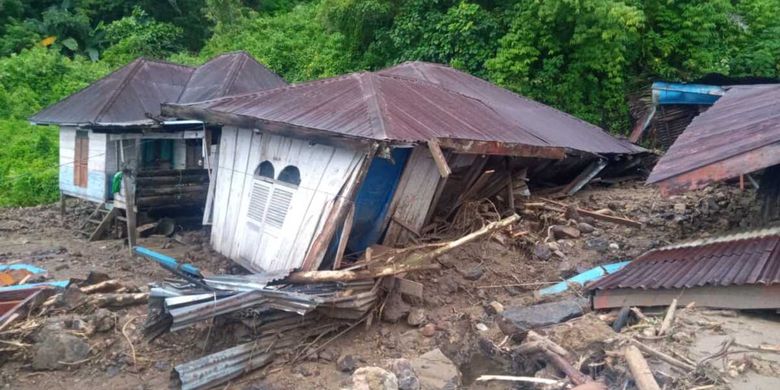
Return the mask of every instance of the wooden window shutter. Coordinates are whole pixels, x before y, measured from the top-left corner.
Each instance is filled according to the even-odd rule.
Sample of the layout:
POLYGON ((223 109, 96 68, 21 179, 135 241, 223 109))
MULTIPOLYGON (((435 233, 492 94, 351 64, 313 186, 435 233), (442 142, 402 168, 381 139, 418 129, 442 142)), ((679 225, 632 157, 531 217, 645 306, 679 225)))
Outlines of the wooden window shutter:
POLYGON ((249 221, 260 226, 263 223, 266 211, 269 195, 272 189, 272 185, 264 180, 254 179, 253 184, 248 211, 248 217, 249 221))
POLYGON ((268 225, 276 228, 281 229, 284 223, 293 195, 294 191, 278 184, 274 186, 274 187, 270 202, 269 202, 266 219, 268 225))

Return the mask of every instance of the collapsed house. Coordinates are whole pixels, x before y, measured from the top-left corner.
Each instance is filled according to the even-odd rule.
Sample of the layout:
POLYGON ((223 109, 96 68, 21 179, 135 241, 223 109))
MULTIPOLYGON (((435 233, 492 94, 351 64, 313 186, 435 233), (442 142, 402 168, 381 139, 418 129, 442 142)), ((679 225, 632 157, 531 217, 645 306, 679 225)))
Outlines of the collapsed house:
POLYGON ((98 207, 81 228, 91 240, 103 237, 118 216, 132 202, 139 213, 162 209, 199 210, 201 214, 194 216, 200 221, 209 183, 209 158, 219 142, 219 127, 216 123, 207 126, 198 121, 170 120, 159 115, 159 105, 164 102, 189 102, 283 86, 287 83, 243 51, 218 56, 196 68, 165 62, 139 58, 29 118, 33 124, 59 126, 60 144, 59 186, 63 201, 69 196, 97 203, 98 207), (116 173, 130 169, 135 173, 129 176, 135 183, 123 183, 120 190, 116 173), (128 201, 124 187, 134 185, 135 200, 128 201))
POLYGON ((575 192, 599 174, 619 173, 638 167, 643 149, 611 136, 599 128, 547 106, 522 97, 480 79, 442 65, 414 62, 375 72, 361 72, 279 88, 187 104, 162 104, 163 116, 222 125, 221 142, 215 166, 211 243, 214 249, 252 271, 261 272, 338 268, 344 254, 360 254, 373 245, 399 246, 415 242, 434 218, 446 218, 465 201, 502 194, 508 209, 513 209, 514 197, 528 191, 527 185, 561 185, 556 190, 564 194, 575 192))
POLYGON ((780 85, 733 86, 708 110, 695 118, 655 166, 647 181, 659 185, 663 195, 671 195, 702 188, 714 182, 745 177, 752 181, 750 174, 763 172, 761 182, 754 184, 760 188, 759 193, 764 202, 762 216, 768 222, 780 217, 780 189, 777 178, 780 173, 777 166, 780 162, 780 113, 776 103, 780 96, 780 85))

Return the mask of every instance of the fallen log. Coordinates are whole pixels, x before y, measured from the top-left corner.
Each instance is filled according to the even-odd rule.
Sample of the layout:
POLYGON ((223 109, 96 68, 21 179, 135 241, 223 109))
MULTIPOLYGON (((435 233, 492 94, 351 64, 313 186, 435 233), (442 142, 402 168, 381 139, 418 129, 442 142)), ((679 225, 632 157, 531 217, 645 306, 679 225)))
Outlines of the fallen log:
POLYGON ((377 269, 361 271, 334 270, 314 271, 305 271, 293 273, 288 276, 287 281, 294 283, 309 283, 362 280, 372 279, 409 272, 422 270, 439 269, 439 264, 431 264, 432 260, 456 248, 476 240, 484 236, 509 226, 521 219, 518 214, 514 214, 511 216, 489 224, 478 230, 456 240, 445 243, 429 252, 421 253, 411 253, 397 263, 387 265, 377 269))
POLYGON ((660 390, 660 388, 656 381, 648 364, 637 347, 630 345, 625 348, 624 356, 628 364, 630 371, 639 390, 660 390))
MULTIPOLYGON (((641 228, 644 226, 640 222, 625 218, 608 215, 585 209, 577 207, 575 209, 579 214, 591 217, 592 218, 604 221, 631 227, 641 228)), ((567 204, 560 202, 544 198, 539 198, 543 201, 565 209, 569 206, 567 204)))
POLYGON ((92 294, 102 292, 114 291, 122 287, 122 285, 119 281, 115 279, 111 279, 95 284, 83 287, 80 289, 82 293, 87 294, 92 294))
POLYGON ((569 357, 570 355, 569 351, 559 345, 548 338, 541 335, 531 330, 532 331, 528 331, 527 337, 531 342, 535 342, 540 344, 544 347, 549 349, 554 352, 564 357, 569 357))
POLYGON ((567 376, 574 385, 582 385, 592 381, 592 379, 575 368, 565 358, 558 354, 547 348, 543 348, 543 353, 547 361, 550 363, 567 376))
POLYGON ((681 361, 667 354, 652 348, 634 339, 630 339, 631 344, 635 346, 643 352, 647 354, 655 357, 669 364, 677 367, 687 371, 691 371, 695 369, 695 366, 681 361))
POLYGON ((149 297, 149 293, 114 294, 108 293, 104 294, 97 294, 90 296, 90 303, 98 307, 121 307, 147 303, 149 297))

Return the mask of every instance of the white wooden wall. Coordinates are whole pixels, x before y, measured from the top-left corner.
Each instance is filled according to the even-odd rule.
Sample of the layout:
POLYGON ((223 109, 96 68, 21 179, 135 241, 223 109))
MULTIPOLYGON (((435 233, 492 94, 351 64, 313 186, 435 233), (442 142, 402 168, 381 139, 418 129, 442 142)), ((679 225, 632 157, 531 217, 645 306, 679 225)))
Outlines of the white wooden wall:
POLYGON ((60 137, 59 154, 59 187, 62 192, 68 195, 96 202, 101 202, 107 199, 108 191, 108 186, 107 182, 110 178, 106 168, 108 140, 106 134, 98 134, 88 130, 89 144, 88 149, 88 180, 87 187, 79 187, 74 184, 74 174, 75 144, 77 129, 72 127, 62 127, 59 133, 60 137))
POLYGON ((307 141, 274 135, 256 133, 249 129, 226 127, 222 130, 219 154, 218 171, 214 199, 211 241, 215 250, 254 271, 293 270, 301 265, 312 240, 338 192, 361 162, 364 155, 360 151, 321 145, 310 145, 307 141), (301 182, 294 195, 280 234, 273 235, 263 234, 259 243, 247 230, 247 213, 254 171, 259 164, 267 160, 274 164, 275 176, 285 167, 292 164, 300 170, 301 182), (247 245, 255 252, 249 259, 247 255, 247 245))
POLYGON ((186 144, 186 140, 182 139, 177 139, 173 141, 173 169, 183 169, 187 168, 186 165, 187 149, 186 144))

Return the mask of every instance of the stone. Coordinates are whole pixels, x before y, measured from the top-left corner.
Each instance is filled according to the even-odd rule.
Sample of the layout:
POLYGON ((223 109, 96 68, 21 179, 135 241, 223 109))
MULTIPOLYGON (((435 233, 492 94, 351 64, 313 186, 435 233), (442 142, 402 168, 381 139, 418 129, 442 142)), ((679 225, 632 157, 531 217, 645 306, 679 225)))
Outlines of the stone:
POLYGON ((462 275, 464 279, 471 281, 475 281, 479 279, 483 276, 484 272, 484 268, 481 266, 475 266, 461 272, 462 275))
POLYGON ((398 386, 398 390, 420 390, 421 386, 418 378, 411 363, 408 359, 401 358, 391 361, 390 365, 390 369, 397 378, 398 386))
POLYGON ((392 323, 396 323, 409 313, 411 306, 402 300, 401 293, 394 289, 389 298, 388 298, 382 313, 383 320, 392 323))
POLYGON ((599 238, 591 238, 586 240, 585 241, 585 246, 587 249, 594 250, 600 252, 606 252, 609 246, 609 242, 603 239, 599 238))
POLYGON ((491 301, 485 308, 486 312, 490 315, 501 314, 504 310, 504 306, 500 303, 496 301, 491 301))
POLYGON ((437 348, 422 355, 410 361, 419 381, 421 390, 455 390, 459 388, 461 384, 461 375, 456 365, 437 348))
POLYGON ((410 309, 409 313, 407 317, 407 324, 411 326, 419 326, 423 324, 426 318, 425 310, 422 308, 416 307, 411 309, 410 309))
POLYGON ((586 299, 574 298, 570 299, 529 306, 508 307, 497 319, 499 327, 503 333, 509 336, 520 338, 524 337, 527 331, 546 326, 563 322, 570 319, 583 315, 583 307, 588 304, 586 299))
POLYGON ((590 224, 583 222, 582 222, 578 224, 578 229, 583 233, 587 234, 592 233, 595 231, 595 227, 590 224))
POLYGON ((616 243, 610 243, 609 245, 609 249, 614 250, 618 250, 620 249, 620 245, 616 243))
POLYGON ((358 359, 353 356, 354 355, 348 354, 342 354, 336 361, 336 365, 339 371, 346 372, 352 372, 357 368, 358 364, 358 359))
POLYGON ((536 243, 533 250, 533 254, 537 259, 545 261, 550 259, 552 255, 552 252, 549 247, 545 244, 540 242, 541 243, 536 243))
POLYGON ((555 239, 575 239, 580 237, 581 233, 579 229, 573 226, 561 225, 554 225, 551 227, 551 231, 555 239))
POLYGON ((69 310, 73 309, 81 304, 84 295, 81 291, 79 287, 74 284, 71 284, 66 288, 64 292, 59 295, 55 302, 56 302, 57 306, 65 308, 69 310))
POLYGON ((106 308, 100 308, 95 311, 95 313, 89 317, 89 321, 97 332, 105 332, 112 329, 116 322, 117 315, 106 308))
POLYGON ((427 324, 422 328, 421 333, 426 337, 432 337, 436 332, 436 325, 431 323, 430 323, 428 324, 427 324))
POLYGON ((475 326, 476 329, 481 332, 485 332, 489 330, 489 329, 486 324, 481 323, 477 323, 475 326))
POLYGON ((336 355, 332 349, 326 348, 319 352, 318 357, 322 360, 328 362, 332 361, 336 359, 336 355))
POLYGON ((81 338, 65 332, 59 333, 51 333, 42 340, 34 345, 33 350, 32 366, 34 370, 52 370, 59 369, 65 366, 59 362, 72 363, 86 359, 89 355, 90 349, 90 345, 81 338))
POLYGON ((352 390, 398 390, 399 388, 398 382, 396 376, 392 373, 379 367, 369 366, 371 367, 362 367, 355 371, 352 377, 352 390))

